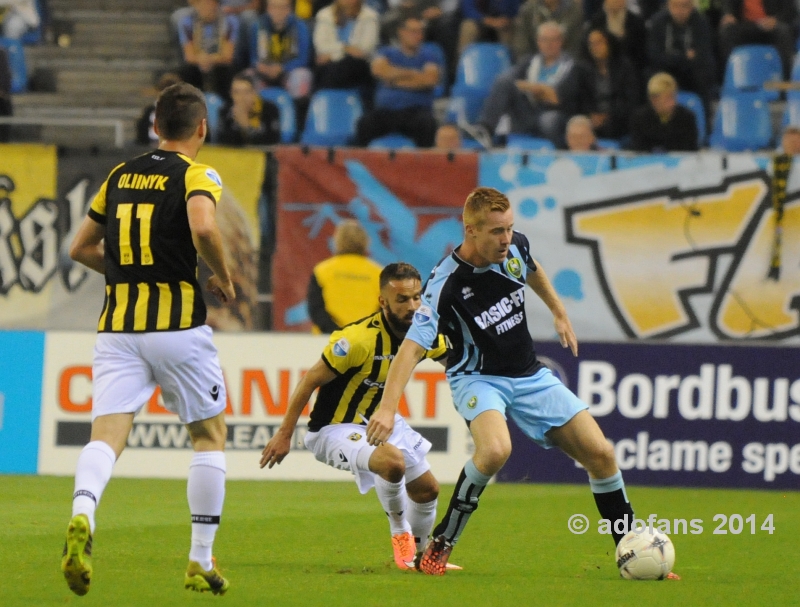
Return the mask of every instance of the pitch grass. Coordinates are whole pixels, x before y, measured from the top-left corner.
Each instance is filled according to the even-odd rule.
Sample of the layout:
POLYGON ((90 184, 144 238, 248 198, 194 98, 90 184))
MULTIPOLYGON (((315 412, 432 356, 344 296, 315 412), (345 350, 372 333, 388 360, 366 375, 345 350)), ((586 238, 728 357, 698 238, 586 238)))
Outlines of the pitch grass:
MULTIPOLYGON (((437 578, 397 570, 392 561, 387 522, 373 493, 361 497, 352 483, 272 482, 228 481, 224 516, 214 549, 221 568, 232 584, 226 597, 189 593, 182 586, 189 545, 188 509, 183 481, 113 479, 103 498, 94 545, 95 573, 89 595, 79 598, 69 591, 58 568, 69 514, 72 478, 0 476, 0 505, 4 514, 0 560, 0 603, 3 607, 62 605, 144 606, 155 607, 211 602, 232 606, 437 606, 622 605, 798 605, 796 563, 800 524, 800 492, 628 488, 639 513, 704 520, 703 535, 673 535, 682 582, 630 582, 619 579, 614 563, 611 538, 596 533, 597 514, 587 486, 555 485, 490 485, 451 559, 466 569, 437 578), (712 535, 716 513, 757 515, 756 534, 751 536, 748 524, 740 535, 712 535), (574 513, 586 513, 593 521, 593 529, 582 536, 567 531, 567 518, 574 513), (772 536, 759 528, 764 517, 773 513, 775 530, 772 536)), ((443 503, 453 488, 442 487, 443 503)))

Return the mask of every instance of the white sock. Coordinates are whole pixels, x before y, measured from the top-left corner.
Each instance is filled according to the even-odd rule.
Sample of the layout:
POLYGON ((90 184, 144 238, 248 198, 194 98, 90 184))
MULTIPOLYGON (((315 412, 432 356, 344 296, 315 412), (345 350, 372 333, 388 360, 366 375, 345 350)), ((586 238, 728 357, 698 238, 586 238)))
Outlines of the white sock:
POLYGON ((417 503, 409 498, 408 503, 407 519, 416 542, 418 552, 424 547, 433 528, 435 522, 438 500, 438 498, 426 503, 417 503))
POLYGON ((380 502, 389 519, 392 536, 406 532, 410 532, 411 528, 405 515, 408 504, 408 499, 404 479, 397 483, 392 483, 376 475, 375 478, 375 488, 380 502))
POLYGON ((212 550, 215 534, 219 526, 224 501, 226 464, 225 454, 221 450, 211 452, 196 452, 190 465, 187 486, 187 495, 192 521, 191 550, 190 548, 189 560, 198 562, 207 571, 212 570, 212 550))
POLYGON ((79 514, 85 514, 89 521, 91 533, 95 528, 95 512, 104 491, 111 477, 116 458, 114 450, 106 443, 102 441, 92 441, 85 446, 79 456, 76 467, 72 513, 73 517, 79 514))

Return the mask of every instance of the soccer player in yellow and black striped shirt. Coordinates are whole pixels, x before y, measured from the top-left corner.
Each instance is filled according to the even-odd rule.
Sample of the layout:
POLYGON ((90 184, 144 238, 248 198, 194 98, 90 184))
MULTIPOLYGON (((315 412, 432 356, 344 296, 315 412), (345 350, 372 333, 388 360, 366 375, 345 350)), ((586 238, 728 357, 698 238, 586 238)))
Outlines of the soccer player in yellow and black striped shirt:
POLYGON ((71 246, 71 258, 106 276, 106 297, 99 324, 93 364, 93 400, 91 440, 78 457, 72 513, 61 567, 71 591, 82 596, 88 592, 92 576, 91 549, 95 510, 132 427, 134 417, 160 384, 166 407, 186 423, 195 453, 190 467, 187 492, 192 518, 192 540, 184 587, 223 595, 229 585, 213 565, 212 546, 224 501, 226 425, 224 419, 225 387, 210 328, 205 323, 206 311, 196 277, 198 253, 213 271, 206 287, 224 302, 235 297, 214 214, 223 184, 213 168, 193 162, 207 135, 207 110, 203 93, 183 82, 164 89, 156 104, 155 129, 159 136, 159 148, 114 168, 98 193, 71 246))
MULTIPOLYGON (((376 447, 366 443, 365 423, 380 400, 390 365, 421 301, 421 277, 414 267, 405 263, 394 263, 385 267, 380 274, 380 311, 333 333, 321 357, 301 380, 290 399, 286 415, 279 429, 262 452, 261 466, 280 464, 289 452, 291 440, 300 414, 314 391, 320 388, 311 416, 305 443, 319 461, 339 469, 351 471, 362 494, 374 486, 380 502, 389 519, 395 562, 400 569, 414 569, 418 544, 425 541, 433 527, 438 497, 438 484, 431 471, 426 456, 432 445, 398 415, 395 421, 395 431, 387 441, 376 447)), ((448 353, 441 337, 436 347, 425 352, 423 358, 441 359, 448 353)))

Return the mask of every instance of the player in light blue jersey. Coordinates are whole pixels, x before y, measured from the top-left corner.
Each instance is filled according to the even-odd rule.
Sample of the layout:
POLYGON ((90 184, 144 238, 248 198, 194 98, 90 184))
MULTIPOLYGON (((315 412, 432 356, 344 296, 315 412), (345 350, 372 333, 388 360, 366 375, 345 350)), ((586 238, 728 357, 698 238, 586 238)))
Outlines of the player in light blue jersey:
MULTIPOLYGON (((475 445, 475 453, 462 470, 445 516, 434 530, 417 567, 426 574, 443 575, 451 553, 491 477, 503 466, 511 453, 511 440, 505 417, 508 413, 526 435, 545 448, 556 446, 585 467, 601 518, 614 521, 634 517, 613 450, 586 406, 538 361, 527 325, 524 303, 527 284, 551 311, 562 346, 578 354, 577 340, 565 309, 542 268, 532 258, 526 236, 513 231, 513 212, 507 197, 493 188, 478 188, 469 194, 463 211, 465 234, 463 243, 437 265, 425 286, 423 301, 390 369, 382 398, 366 429, 369 444, 380 444, 392 434, 394 416, 401 395, 417 362, 441 332, 448 342, 447 375, 456 408, 468 423, 475 445)), ((616 544, 624 534, 614 533, 616 544)))

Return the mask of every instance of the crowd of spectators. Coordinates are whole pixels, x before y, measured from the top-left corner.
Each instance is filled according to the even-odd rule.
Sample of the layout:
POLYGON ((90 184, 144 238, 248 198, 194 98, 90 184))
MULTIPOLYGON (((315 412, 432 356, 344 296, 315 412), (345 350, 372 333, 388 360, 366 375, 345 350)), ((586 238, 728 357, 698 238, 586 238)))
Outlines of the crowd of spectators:
POLYGON ((433 147, 438 126, 433 111, 433 90, 442 81, 451 86, 460 53, 473 42, 496 42, 506 45, 514 66, 497 77, 483 105, 476 129, 494 145, 511 133, 547 138, 559 148, 567 148, 566 124, 574 116, 586 116, 596 138, 617 140, 630 149, 671 149, 676 138, 663 136, 691 119, 681 109, 662 112, 652 90, 665 90, 668 75, 680 90, 697 93, 709 117, 719 93, 725 63, 733 47, 746 43, 773 44, 780 54, 787 77, 794 57, 800 0, 700 0, 295 0, 191 0, 172 17, 182 58, 179 76, 230 101, 234 73, 249 78, 256 91, 264 87, 283 87, 294 101, 300 130, 313 92, 320 89, 353 89, 359 91, 365 112, 353 143, 364 146, 387 133, 404 134, 420 147, 433 147), (437 43, 446 59, 443 67, 425 42, 437 43), (661 137, 633 131, 658 125, 661 137))

